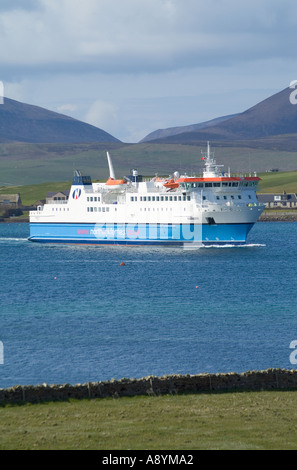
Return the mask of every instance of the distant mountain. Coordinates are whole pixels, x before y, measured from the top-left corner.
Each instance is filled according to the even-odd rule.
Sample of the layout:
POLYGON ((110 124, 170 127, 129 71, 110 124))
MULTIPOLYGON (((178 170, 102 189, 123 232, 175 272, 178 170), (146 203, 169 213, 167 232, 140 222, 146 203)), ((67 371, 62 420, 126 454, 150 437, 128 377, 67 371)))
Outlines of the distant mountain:
POLYGON ((167 128, 168 129, 160 129, 153 132, 149 134, 143 139, 139 142, 141 143, 164 138, 184 133, 193 132, 210 127, 214 126, 222 122, 232 118, 238 114, 234 114, 217 118, 204 122, 196 124, 184 126, 167 128))
POLYGON ((153 142, 164 143, 197 144, 208 140, 219 143, 229 143, 243 142, 247 144, 252 141, 254 146, 260 145, 263 149, 266 144, 279 148, 296 151, 297 147, 297 105, 290 103, 290 94, 294 91, 290 88, 286 88, 261 102, 242 113, 214 125, 194 131, 181 133, 156 140, 153 142))
POLYGON ((121 142, 103 130, 96 127, 64 115, 40 107, 22 103, 8 98, 4 98, 4 103, 0 105, 0 142, 53 143, 71 143, 94 142, 121 142))

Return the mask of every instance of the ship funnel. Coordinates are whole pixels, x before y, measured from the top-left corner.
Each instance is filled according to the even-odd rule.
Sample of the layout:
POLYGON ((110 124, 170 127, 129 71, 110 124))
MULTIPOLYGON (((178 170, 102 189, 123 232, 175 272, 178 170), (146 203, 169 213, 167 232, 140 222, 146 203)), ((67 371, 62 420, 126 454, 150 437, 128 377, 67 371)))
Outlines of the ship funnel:
POLYGON ((112 179, 116 179, 115 176, 115 175, 112 163, 111 158, 109 154, 109 152, 107 152, 107 158, 109 167, 110 177, 112 179))

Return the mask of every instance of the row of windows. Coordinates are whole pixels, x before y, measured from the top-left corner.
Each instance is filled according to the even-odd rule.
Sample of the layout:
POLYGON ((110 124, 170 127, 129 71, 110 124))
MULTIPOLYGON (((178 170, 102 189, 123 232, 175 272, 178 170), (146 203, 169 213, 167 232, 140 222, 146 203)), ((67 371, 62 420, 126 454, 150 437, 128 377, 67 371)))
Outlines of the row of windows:
MULTIPOLYGON (((229 198, 225 195, 221 197, 224 199, 225 200, 226 200, 229 198)), ((236 198, 234 197, 236 196, 232 195, 229 197, 233 200, 236 198)), ((240 200, 243 198, 241 197, 243 196, 239 195, 236 197, 240 200)), ((216 196, 216 200, 220 200, 221 196, 220 198, 220 196, 216 196)), ((249 196, 248 194, 248 198, 251 199, 252 199, 250 194, 249 196)), ((205 198, 207 197, 203 196, 203 200, 207 199, 205 198)))
POLYGON ((218 182, 210 183, 212 182, 204 183, 200 183, 196 182, 194 183, 180 183, 181 188, 187 189, 196 188, 206 188, 215 187, 219 188, 221 187, 225 188, 230 187, 254 187, 258 183, 254 182, 218 182))
MULTIPOLYGON (((192 200, 190 196, 187 196, 183 195, 185 196, 141 196, 139 197, 139 201, 144 201, 142 202, 150 201, 154 202, 155 201, 159 202, 168 201, 188 201, 192 200)), ((136 196, 131 196, 130 199, 132 202, 136 202, 138 201, 138 197, 136 196)))
POLYGON ((68 211, 69 211, 69 208, 61 207, 57 208, 52 208, 52 211, 65 211, 63 212, 68 211))
POLYGON ((87 207, 87 212, 109 212, 109 207, 87 207))
POLYGON ((87 197, 87 201, 90 202, 98 202, 96 201, 100 202, 100 197, 94 196, 96 197, 87 197))

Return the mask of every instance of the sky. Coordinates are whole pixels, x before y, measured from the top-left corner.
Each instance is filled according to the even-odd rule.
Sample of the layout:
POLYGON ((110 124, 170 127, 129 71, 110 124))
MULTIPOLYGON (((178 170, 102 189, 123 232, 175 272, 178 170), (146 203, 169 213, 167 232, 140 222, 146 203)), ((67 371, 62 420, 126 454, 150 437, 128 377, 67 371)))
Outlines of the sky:
POLYGON ((26 103, 40 106, 75 118, 99 127, 124 142, 138 142, 148 134, 158 129, 200 123, 214 118, 244 111, 290 85, 297 77, 297 0, 68 0, 0 0, 0 80, 4 86, 4 96, 26 103))

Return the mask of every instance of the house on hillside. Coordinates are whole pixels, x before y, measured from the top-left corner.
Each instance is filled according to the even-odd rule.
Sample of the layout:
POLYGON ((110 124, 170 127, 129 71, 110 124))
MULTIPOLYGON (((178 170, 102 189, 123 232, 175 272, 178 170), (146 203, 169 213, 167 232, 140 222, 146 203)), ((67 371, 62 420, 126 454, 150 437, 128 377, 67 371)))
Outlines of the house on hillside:
POLYGON ((266 204, 267 209, 268 208, 290 208, 297 209, 297 194, 293 193, 287 193, 284 191, 283 193, 269 194, 257 194, 259 202, 266 204))
POLYGON ((22 206, 21 198, 19 193, 15 194, 1 194, 0 197, 0 210, 15 209, 20 209, 22 206))
POLYGON ((64 201, 66 202, 68 200, 70 191, 68 190, 64 190, 66 191, 52 192, 48 192, 46 196, 46 204, 50 204, 55 202, 58 201, 64 201))

